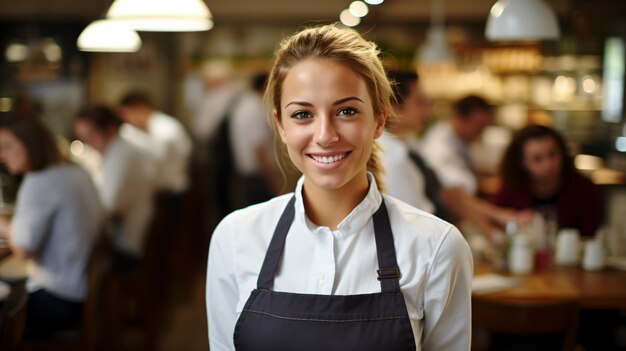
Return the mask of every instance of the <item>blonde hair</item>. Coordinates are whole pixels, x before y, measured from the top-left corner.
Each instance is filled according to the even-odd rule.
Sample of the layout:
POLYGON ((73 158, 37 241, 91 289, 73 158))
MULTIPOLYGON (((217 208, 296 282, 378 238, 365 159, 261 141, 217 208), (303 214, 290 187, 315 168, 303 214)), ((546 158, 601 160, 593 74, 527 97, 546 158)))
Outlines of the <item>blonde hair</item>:
MULTIPOLYGON (((282 41, 276 53, 274 65, 269 75, 265 95, 267 115, 275 132, 277 127, 273 121, 274 110, 279 123, 282 119, 280 105, 282 94, 282 84, 287 74, 292 67, 305 60, 315 58, 329 59, 347 65, 359 75, 365 82, 373 104, 373 110, 376 115, 385 114, 390 115, 393 111, 391 101, 393 94, 392 88, 379 57, 380 52, 375 43, 367 41, 356 30, 339 28, 333 25, 325 25, 305 29, 282 41)), ((379 188, 384 189, 383 177, 384 170, 380 162, 378 154, 380 149, 379 144, 375 141, 367 165, 367 170, 373 174, 379 188)))

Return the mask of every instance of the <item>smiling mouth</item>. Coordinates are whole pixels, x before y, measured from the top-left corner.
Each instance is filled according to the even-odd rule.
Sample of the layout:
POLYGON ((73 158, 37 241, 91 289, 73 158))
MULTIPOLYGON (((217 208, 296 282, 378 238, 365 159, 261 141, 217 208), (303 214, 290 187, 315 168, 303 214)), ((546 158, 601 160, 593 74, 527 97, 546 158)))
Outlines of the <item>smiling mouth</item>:
POLYGON ((310 154, 309 156, 314 160, 317 162, 325 164, 331 164, 340 161, 349 155, 349 152, 345 152, 347 153, 342 153, 334 155, 327 156, 323 156, 310 154))

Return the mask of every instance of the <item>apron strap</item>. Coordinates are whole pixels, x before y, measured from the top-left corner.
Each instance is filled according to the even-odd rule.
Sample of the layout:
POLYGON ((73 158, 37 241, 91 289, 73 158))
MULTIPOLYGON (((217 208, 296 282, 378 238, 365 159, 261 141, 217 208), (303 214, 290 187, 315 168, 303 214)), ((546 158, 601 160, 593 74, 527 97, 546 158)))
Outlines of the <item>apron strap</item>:
POLYGON ((257 289, 270 290, 274 278, 274 274, 278 266, 282 253, 287 235, 294 218, 295 212, 295 196, 293 196, 287 205, 278 223, 273 235, 268 249, 258 278, 257 285, 257 289))
POLYGON ((384 200, 383 199, 379 208, 373 215, 373 220, 378 260, 378 279, 380 282, 382 292, 396 292, 401 291, 399 286, 400 272, 397 262, 393 236, 389 219, 384 200))

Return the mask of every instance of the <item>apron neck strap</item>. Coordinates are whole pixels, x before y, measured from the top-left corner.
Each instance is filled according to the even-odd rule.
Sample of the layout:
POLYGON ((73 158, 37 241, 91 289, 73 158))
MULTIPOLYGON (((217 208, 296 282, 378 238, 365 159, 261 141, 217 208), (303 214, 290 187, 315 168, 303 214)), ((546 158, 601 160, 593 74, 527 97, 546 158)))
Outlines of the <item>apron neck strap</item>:
MULTIPOLYGON (((378 264, 378 278, 380 282, 382 292, 395 292, 400 291, 399 281, 400 273, 397 262, 392 231, 384 200, 383 200, 378 210, 374 213, 373 218, 378 264)), ((283 250, 287 234, 293 221, 295 213, 295 196, 290 199, 280 218, 273 235, 262 266, 257 282, 257 288, 263 290, 270 290, 283 250)))
POLYGON ((380 282, 382 292, 393 292, 400 291, 399 281, 400 277, 400 270, 397 262, 393 236, 389 219, 385 203, 383 199, 379 208, 373 215, 373 220, 379 269, 378 270, 378 279, 380 282))
POLYGON ((258 278, 257 285, 257 289, 269 290, 272 284, 284 246, 286 237, 294 218, 295 212, 295 194, 290 200, 280 218, 273 235, 258 278))

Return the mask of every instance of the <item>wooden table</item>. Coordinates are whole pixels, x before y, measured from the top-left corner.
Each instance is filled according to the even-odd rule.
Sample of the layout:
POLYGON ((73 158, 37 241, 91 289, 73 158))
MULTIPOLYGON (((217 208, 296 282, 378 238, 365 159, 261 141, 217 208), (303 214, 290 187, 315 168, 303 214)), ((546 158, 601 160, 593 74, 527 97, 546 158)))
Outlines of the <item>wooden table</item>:
MULTIPOLYGON (((514 287, 501 291, 489 293, 474 293, 472 297, 491 300, 515 302, 515 300, 562 300, 569 299, 577 301, 582 309, 626 309, 626 272, 609 268, 595 272, 588 272, 579 267, 565 267, 552 264, 544 272, 538 272, 528 275, 503 275, 519 278, 519 283, 514 287)), ((474 276, 494 272, 491 266, 479 262, 475 264, 474 276)))

